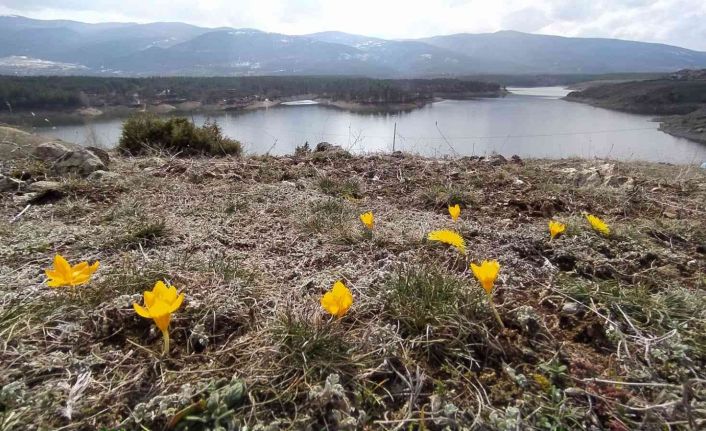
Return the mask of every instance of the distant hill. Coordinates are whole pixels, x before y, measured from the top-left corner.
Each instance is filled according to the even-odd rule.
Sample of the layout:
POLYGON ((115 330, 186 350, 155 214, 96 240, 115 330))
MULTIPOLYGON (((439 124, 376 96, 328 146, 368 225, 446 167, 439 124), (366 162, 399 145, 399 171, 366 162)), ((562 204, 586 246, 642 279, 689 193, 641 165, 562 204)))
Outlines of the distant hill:
POLYGON ((667 45, 608 39, 571 38, 506 31, 487 34, 460 34, 412 40, 389 40, 337 32, 326 32, 297 36, 263 32, 254 29, 206 28, 180 23, 154 23, 150 24, 116 23, 90 24, 72 21, 44 21, 15 16, 2 16, 0 20, 0 73, 24 75, 41 74, 86 74, 120 76, 171 75, 207 76, 212 75, 354 75, 376 77, 437 77, 482 74, 591 74, 633 72, 664 72, 687 68, 706 67, 706 53, 667 45))

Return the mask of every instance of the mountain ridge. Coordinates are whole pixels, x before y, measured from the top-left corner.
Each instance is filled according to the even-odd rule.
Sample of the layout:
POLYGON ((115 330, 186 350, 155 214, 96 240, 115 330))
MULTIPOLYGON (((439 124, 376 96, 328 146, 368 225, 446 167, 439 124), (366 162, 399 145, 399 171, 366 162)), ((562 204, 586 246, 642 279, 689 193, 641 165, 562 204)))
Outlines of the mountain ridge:
POLYGON ((682 68, 706 68, 706 53, 663 44, 604 38, 581 38, 525 33, 513 30, 503 30, 493 33, 460 33, 415 39, 386 39, 335 31, 329 31, 300 35, 290 35, 253 29, 207 28, 179 22, 133 23, 106 23, 92 24, 66 20, 45 21, 16 16, 0 16, 0 73, 20 75, 45 74, 87 74, 121 76, 185 76, 310 75, 347 75, 402 78, 427 77, 451 77, 475 74, 538 74, 650 72, 670 72, 682 68), (41 68, 33 68, 32 64, 41 64, 41 68))

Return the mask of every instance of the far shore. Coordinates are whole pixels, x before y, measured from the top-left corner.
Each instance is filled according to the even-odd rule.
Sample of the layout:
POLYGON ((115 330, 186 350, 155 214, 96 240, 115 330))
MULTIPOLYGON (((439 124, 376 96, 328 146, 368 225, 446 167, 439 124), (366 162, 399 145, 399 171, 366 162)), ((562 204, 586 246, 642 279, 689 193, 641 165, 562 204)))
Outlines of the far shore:
POLYGON ((365 103, 331 99, 320 97, 314 94, 307 94, 272 100, 255 100, 235 105, 229 105, 203 104, 197 101, 187 101, 173 105, 164 103, 153 105, 134 106, 116 105, 97 107, 85 107, 69 110, 45 110, 5 112, 0 113, 0 123, 26 127, 45 127, 55 125, 83 124, 88 120, 101 120, 127 117, 134 114, 147 112, 159 115, 180 115, 187 116, 195 114, 213 114, 243 112, 280 107, 283 103, 304 100, 312 100, 321 106, 359 113, 370 113, 405 112, 421 108, 429 104, 445 100, 470 100, 488 98, 504 97, 508 92, 502 91, 498 93, 480 93, 456 95, 445 97, 437 97, 401 103, 365 103))

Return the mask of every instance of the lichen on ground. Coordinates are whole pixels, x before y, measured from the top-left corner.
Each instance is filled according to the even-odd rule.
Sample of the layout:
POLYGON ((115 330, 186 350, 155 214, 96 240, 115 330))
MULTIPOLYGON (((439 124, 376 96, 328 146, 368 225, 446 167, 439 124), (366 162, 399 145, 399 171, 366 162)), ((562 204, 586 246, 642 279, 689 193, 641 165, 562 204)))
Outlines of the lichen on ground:
POLYGON ((293 157, 197 158, 115 158, 110 168, 121 175, 108 180, 62 179, 63 197, 44 205, 35 205, 10 224, 26 206, 20 193, 0 194, 0 430, 167 429, 189 430, 238 429, 697 429, 706 424, 706 312, 703 307, 706 277, 706 173, 692 167, 574 160, 430 159, 403 154, 350 157, 316 154, 293 157), (160 357, 160 334, 151 322, 136 315, 131 305, 160 278, 186 294, 186 301, 172 318, 170 356, 160 357), (74 290, 47 288, 44 273, 57 251, 72 261, 101 261, 92 283, 74 290), (499 328, 467 264, 496 258, 502 266, 494 298, 506 329, 499 328), (338 321, 328 317, 318 304, 322 294, 340 279, 352 290, 355 301, 349 313, 338 321), (465 237, 468 256, 424 239, 433 229, 454 229, 465 237), (614 232, 607 238, 591 230, 582 214, 598 214, 614 232), (567 231, 550 242, 546 223, 552 217, 567 223, 567 231), (375 213, 374 232, 369 236, 357 217, 366 210, 375 213), (458 203, 462 209, 460 220, 453 223, 445 206, 458 203))

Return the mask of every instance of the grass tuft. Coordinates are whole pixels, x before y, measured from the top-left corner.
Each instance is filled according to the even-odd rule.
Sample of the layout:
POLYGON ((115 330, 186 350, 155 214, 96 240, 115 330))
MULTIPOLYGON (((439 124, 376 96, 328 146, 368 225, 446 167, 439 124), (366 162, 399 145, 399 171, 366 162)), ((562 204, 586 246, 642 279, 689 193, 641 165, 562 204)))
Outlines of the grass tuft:
POLYGON ((358 180, 351 178, 340 180, 332 178, 328 176, 321 176, 318 181, 318 188, 325 194, 336 197, 351 198, 359 199, 362 198, 362 185, 358 180))

